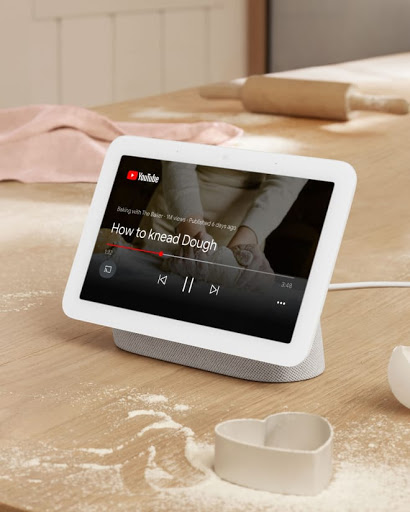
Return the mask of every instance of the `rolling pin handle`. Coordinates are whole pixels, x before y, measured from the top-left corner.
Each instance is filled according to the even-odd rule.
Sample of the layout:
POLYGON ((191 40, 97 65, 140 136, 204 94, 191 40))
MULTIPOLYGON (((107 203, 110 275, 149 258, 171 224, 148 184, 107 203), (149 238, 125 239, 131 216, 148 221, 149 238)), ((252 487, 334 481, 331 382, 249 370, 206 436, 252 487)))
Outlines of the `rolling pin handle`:
POLYGON ((409 103, 403 98, 391 96, 374 95, 364 94, 358 91, 352 90, 348 92, 347 99, 347 106, 348 110, 360 110, 375 111, 401 115, 407 114, 409 111, 409 103))

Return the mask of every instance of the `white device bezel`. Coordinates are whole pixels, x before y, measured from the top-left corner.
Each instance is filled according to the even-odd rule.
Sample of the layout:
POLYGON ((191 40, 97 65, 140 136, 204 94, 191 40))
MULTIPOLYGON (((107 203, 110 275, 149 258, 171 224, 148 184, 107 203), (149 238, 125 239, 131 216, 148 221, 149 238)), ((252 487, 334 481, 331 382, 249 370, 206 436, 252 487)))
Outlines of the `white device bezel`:
POLYGON ((319 322, 326 295, 351 205, 356 184, 356 174, 352 166, 344 162, 324 159, 268 153, 241 149, 127 136, 120 136, 108 148, 69 277, 63 299, 63 308, 66 315, 72 318, 126 331, 134 332, 198 347, 283 366, 294 366, 302 362, 309 354, 319 322), (280 342, 159 316, 91 302, 80 299, 80 294, 122 155, 230 168, 246 171, 297 177, 334 182, 334 188, 292 338, 290 343, 280 342))

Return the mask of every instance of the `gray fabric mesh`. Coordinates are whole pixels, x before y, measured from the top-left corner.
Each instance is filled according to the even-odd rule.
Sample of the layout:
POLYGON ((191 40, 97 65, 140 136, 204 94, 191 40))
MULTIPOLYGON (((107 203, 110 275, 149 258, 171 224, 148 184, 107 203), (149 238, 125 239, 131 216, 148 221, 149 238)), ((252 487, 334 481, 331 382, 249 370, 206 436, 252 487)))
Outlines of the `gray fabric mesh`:
POLYGON ((305 380, 315 377, 323 373, 325 366, 321 329, 319 325, 309 356, 303 362, 293 367, 280 366, 201 348, 120 330, 114 328, 113 335, 115 344, 122 349, 136 354, 225 375, 248 380, 264 382, 289 382, 305 380))

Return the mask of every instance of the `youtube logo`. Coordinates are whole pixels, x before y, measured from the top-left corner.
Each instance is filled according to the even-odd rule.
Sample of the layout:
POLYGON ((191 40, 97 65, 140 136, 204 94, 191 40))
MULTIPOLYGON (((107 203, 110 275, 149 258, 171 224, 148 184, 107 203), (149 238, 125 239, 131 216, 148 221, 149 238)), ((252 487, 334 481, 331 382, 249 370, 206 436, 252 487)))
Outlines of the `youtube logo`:
POLYGON ((127 179, 130 180, 135 181, 139 181, 158 184, 159 180, 159 176, 153 173, 145 173, 138 171, 133 170, 129 170, 127 174, 127 179))
POLYGON ((130 180, 134 180, 134 181, 138 179, 138 171, 130 170, 129 172, 128 170, 127 179, 130 180))

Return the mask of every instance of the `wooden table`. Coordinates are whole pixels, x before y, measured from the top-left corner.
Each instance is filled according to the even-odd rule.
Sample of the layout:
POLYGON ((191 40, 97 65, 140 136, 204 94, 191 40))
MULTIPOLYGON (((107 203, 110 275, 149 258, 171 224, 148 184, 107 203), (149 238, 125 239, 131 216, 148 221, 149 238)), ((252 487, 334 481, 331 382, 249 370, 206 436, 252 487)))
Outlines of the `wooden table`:
MULTIPOLYGON (((115 348, 109 329, 70 320, 61 311, 62 294, 93 190, 94 184, 25 184, 9 182, 0 184, 2 248, 1 276, 0 473, 0 510, 68 511, 161 510, 167 511, 254 510, 373 510, 410 510, 410 475, 409 411, 399 404, 390 392, 385 373, 393 346, 409 343, 409 289, 382 289, 330 292, 322 316, 327 366, 324 375, 310 381, 277 385, 247 382, 132 355, 115 348), (263 417, 282 410, 308 411, 326 416, 335 427, 335 479, 327 491, 317 498, 266 496, 215 481, 192 465, 209 464, 214 424, 233 417, 263 417)), ((246 114, 235 101, 203 101, 194 89, 97 109, 115 120, 164 121, 226 120, 242 127, 246 133, 237 146, 347 160, 358 172, 358 190, 332 281, 409 280, 410 261, 410 117, 360 112, 347 123, 246 114)), ((398 92, 410 99, 410 53, 358 62, 293 72, 289 75, 358 81, 365 91, 398 92)))

